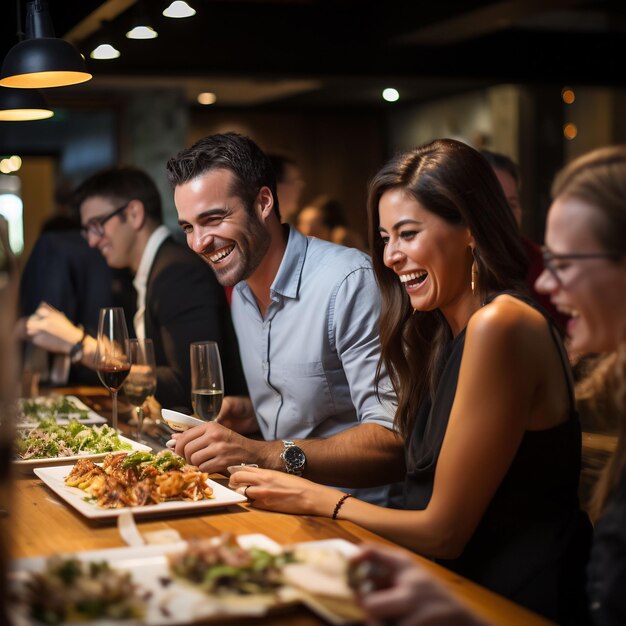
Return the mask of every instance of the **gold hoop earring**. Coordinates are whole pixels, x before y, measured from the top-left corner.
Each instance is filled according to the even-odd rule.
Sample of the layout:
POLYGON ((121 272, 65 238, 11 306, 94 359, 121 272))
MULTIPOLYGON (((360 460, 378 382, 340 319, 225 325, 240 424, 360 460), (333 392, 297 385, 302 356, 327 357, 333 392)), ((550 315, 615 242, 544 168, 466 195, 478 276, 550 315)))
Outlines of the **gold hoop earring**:
POLYGON ((478 282, 478 270, 475 258, 471 267, 471 289, 474 296, 477 292, 478 282))

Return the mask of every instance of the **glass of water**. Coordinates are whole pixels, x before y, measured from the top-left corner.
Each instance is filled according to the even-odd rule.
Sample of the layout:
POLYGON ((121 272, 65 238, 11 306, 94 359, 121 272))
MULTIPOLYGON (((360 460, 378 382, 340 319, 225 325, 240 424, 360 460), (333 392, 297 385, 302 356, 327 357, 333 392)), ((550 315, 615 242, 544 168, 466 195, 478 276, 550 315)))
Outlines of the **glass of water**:
POLYGON ((213 341, 193 342, 190 347, 192 405, 196 416, 205 421, 211 421, 215 419, 220 411, 224 394, 223 376, 218 344, 213 341))

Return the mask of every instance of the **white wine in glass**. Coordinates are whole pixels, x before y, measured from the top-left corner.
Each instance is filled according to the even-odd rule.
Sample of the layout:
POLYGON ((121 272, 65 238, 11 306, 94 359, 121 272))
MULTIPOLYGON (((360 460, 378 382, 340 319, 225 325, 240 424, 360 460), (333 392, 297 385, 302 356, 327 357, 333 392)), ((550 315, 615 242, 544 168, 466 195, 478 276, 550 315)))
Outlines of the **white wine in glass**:
POLYGON ((112 428, 118 430, 117 395, 130 371, 130 363, 128 349, 128 333, 123 309, 119 307, 101 308, 100 313, 95 361, 96 369, 102 384, 110 390, 112 397, 112 428))
POLYGON ((192 403, 196 416, 205 421, 211 421, 215 419, 220 411, 224 395, 223 377, 219 349, 217 343, 212 341, 193 342, 190 347, 192 391, 192 403))
POLYGON ((129 339, 130 372, 124 384, 124 392, 127 399, 135 408, 137 419, 137 425, 136 440, 141 443, 145 442, 142 434, 144 414, 143 405, 147 398, 155 394, 157 382, 153 343, 151 339, 129 339))

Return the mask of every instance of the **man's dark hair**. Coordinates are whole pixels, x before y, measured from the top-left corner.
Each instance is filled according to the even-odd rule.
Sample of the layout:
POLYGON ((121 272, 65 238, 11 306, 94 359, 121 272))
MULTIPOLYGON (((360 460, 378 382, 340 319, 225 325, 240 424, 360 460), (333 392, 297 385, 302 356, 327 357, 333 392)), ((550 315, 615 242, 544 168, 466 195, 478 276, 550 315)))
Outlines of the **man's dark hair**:
POLYGON ((480 152, 494 169, 500 170, 506 172, 511 175, 515 182, 518 189, 519 190, 521 186, 521 170, 518 164, 508 156, 504 154, 483 149, 481 149, 480 152))
POLYGON ((110 200, 115 204, 121 205, 137 199, 143 203, 146 216, 157 224, 162 223, 162 206, 160 194, 152 178, 144 171, 135 167, 125 166, 102 170, 96 173, 80 184, 73 194, 73 205, 79 209, 83 202, 93 197, 99 196, 110 200))
POLYGON ((284 155, 278 154, 267 154, 270 160, 276 176, 277 183, 281 183, 285 182, 287 175, 287 166, 298 167, 294 159, 284 155))
POLYGON ((274 198, 274 211, 280 220, 280 215, 278 199, 276 191, 276 176, 270 160, 257 144, 247 137, 233 132, 208 136, 201 139, 189 148, 181 151, 167 162, 168 178, 173 188, 213 170, 224 169, 232 172, 233 178, 232 193, 243 200, 247 210, 251 211, 259 190, 264 186, 269 188, 274 198))

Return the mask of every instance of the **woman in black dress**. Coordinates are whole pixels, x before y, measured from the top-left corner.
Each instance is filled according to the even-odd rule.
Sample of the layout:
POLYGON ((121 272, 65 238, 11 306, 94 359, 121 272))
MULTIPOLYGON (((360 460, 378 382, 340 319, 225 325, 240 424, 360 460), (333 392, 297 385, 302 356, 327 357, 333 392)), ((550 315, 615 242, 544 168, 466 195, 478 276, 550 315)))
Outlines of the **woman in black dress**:
POLYGON ((275 472, 249 470, 232 475, 233 486, 252 485, 246 490, 257 506, 348 519, 442 563, 465 576, 547 616, 565 623, 575 623, 583 613, 583 570, 590 529, 586 516, 580 511, 577 494, 580 463, 580 428, 575 411, 568 363, 557 333, 545 315, 522 292, 527 265, 516 222, 491 167, 477 151, 455 140, 439 140, 395 158, 374 177, 369 191, 370 231, 374 268, 382 295, 381 324, 382 366, 388 369, 398 398, 395 426, 406 442, 405 510, 389 510, 349 498, 340 500, 341 492, 275 472))
MULTIPOLYGON (((546 269, 536 282, 536 288, 549 295, 553 304, 572 317, 567 329, 571 351, 579 354, 592 353, 603 355, 597 365, 579 386, 577 395, 604 421, 615 420, 618 432, 617 446, 599 481, 591 505, 592 515, 597 520, 588 571, 589 608, 594 626, 623 626, 626 622, 626 219, 626 145, 596 150, 575 160, 556 176, 552 192, 555 199, 549 212, 544 253, 546 269)), ((384 566, 389 576, 388 587, 363 597, 363 604, 370 617, 381 620, 396 620, 416 626, 435 623, 453 623, 457 626, 476 626, 483 623, 455 601, 422 569, 401 553, 371 546, 358 557, 384 566)))

